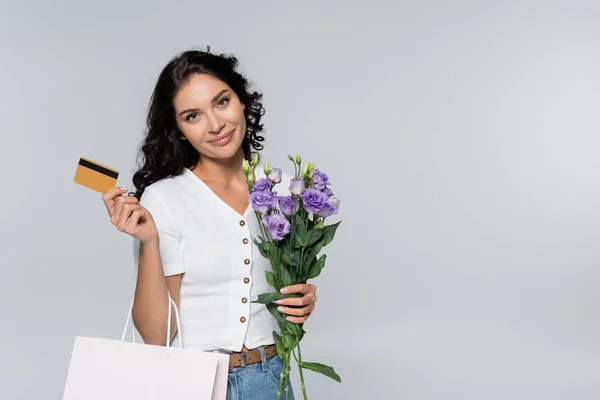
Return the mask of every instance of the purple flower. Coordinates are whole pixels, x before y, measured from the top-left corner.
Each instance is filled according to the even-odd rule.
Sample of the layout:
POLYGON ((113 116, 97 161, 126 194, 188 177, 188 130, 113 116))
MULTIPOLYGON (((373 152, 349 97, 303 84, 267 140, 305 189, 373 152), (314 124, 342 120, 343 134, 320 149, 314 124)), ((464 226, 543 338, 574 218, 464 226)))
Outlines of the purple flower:
POLYGON ((334 193, 333 192, 331 189, 326 187, 326 188, 321 191, 329 197, 333 196, 334 193))
POLYGON ((317 214, 328 202, 328 197, 324 193, 319 190, 312 188, 308 188, 310 189, 306 189, 302 195, 302 199, 304 208, 308 213, 313 214, 317 214))
POLYGON ((272 183, 269 179, 265 178, 261 178, 255 182, 252 188, 252 192, 257 192, 271 190, 271 187, 272 183))
POLYGON ((326 188, 329 183, 327 174, 324 173, 319 171, 319 169, 315 169, 311 183, 314 188, 318 190, 322 190, 326 189, 326 188))
POLYGON ((278 199, 279 203, 279 207, 282 214, 286 216, 290 216, 294 214, 298 211, 299 207, 299 202, 295 202, 292 196, 279 196, 278 199))
POLYGON ((303 192, 304 188, 304 183, 302 178, 293 178, 290 183, 290 187, 289 189, 291 194, 294 195, 299 195, 303 192))
POLYGON ((265 226, 270 237, 274 240, 282 240, 291 230, 291 224, 283 215, 279 214, 264 214, 262 221, 265 226))
POLYGON ((329 217, 337 213, 339 208, 340 201, 336 198, 334 197, 330 197, 327 202, 317 213, 318 216, 325 218, 329 217))
POLYGON ((279 168, 272 168, 268 175, 268 179, 272 182, 276 184, 281 182, 282 178, 282 170, 279 168))
POLYGON ((256 212, 264 213, 271 209, 275 208, 277 201, 277 192, 271 192, 267 190, 259 191, 252 192, 249 196, 249 200, 253 207, 256 212))

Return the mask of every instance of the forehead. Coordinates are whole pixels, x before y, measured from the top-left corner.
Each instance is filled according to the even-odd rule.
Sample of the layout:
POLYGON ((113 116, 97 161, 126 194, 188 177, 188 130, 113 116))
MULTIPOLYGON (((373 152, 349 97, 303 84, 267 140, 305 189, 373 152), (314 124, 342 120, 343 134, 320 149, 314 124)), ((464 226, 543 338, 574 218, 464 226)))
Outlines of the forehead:
POLYGON ((194 74, 179 90, 175 96, 173 102, 176 109, 182 109, 198 107, 205 107, 210 106, 215 95, 226 89, 232 90, 226 83, 210 75, 204 74, 194 74))

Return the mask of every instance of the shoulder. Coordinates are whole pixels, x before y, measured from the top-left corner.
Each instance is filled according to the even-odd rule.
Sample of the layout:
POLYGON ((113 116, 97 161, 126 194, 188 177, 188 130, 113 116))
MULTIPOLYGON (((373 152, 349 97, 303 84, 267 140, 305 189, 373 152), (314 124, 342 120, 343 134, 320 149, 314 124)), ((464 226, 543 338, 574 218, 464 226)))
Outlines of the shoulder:
POLYGON ((144 191, 140 199, 140 204, 149 203, 153 203, 159 201, 166 201, 171 202, 181 197, 182 189, 185 189, 187 183, 189 182, 187 176, 187 169, 184 169, 181 174, 171 177, 161 179, 147 186, 144 191))

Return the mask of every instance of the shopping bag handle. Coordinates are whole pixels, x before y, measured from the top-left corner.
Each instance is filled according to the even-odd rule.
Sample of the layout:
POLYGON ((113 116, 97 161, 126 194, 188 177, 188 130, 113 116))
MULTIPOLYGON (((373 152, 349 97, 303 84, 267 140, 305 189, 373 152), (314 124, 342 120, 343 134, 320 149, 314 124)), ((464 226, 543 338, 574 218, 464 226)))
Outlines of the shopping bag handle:
MULTIPOLYGON (((166 344, 167 354, 170 354, 171 321, 172 315, 172 307, 175 311, 175 316, 176 318, 179 348, 182 348, 182 333, 179 312, 178 308, 175 302, 168 292, 169 299, 168 312, 167 333, 167 337, 166 344)), ((135 295, 131 302, 124 329, 122 334, 121 341, 121 349, 123 346, 130 319, 132 319, 132 314, 135 297, 135 295)), ((135 328, 136 327, 132 326, 132 333, 133 343, 135 343, 135 328)))

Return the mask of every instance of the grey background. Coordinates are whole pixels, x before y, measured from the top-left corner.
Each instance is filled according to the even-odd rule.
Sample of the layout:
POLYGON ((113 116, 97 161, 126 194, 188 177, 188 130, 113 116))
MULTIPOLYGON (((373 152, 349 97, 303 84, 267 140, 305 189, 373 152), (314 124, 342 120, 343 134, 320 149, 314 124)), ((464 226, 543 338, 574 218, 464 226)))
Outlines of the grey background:
POLYGON ((111 227, 98 194, 71 182, 80 155, 122 170, 119 184, 129 185, 150 93, 161 68, 178 51, 210 44, 215 52, 233 52, 265 97, 267 137, 266 160, 289 171, 288 153, 299 152, 329 174, 341 203, 343 224, 328 251, 328 266, 318 280, 318 308, 307 327, 303 358, 332 364, 344 379, 341 385, 319 375, 307 375, 310 399, 600 399, 599 255, 600 145, 598 109, 600 99, 600 4, 596 1, 504 1, 338 2, 46 1, 1 2, 0 9, 2 181, 0 239, 2 259, 0 389, 1 399, 61 399, 74 335, 119 338, 133 287, 131 240, 111 227))

